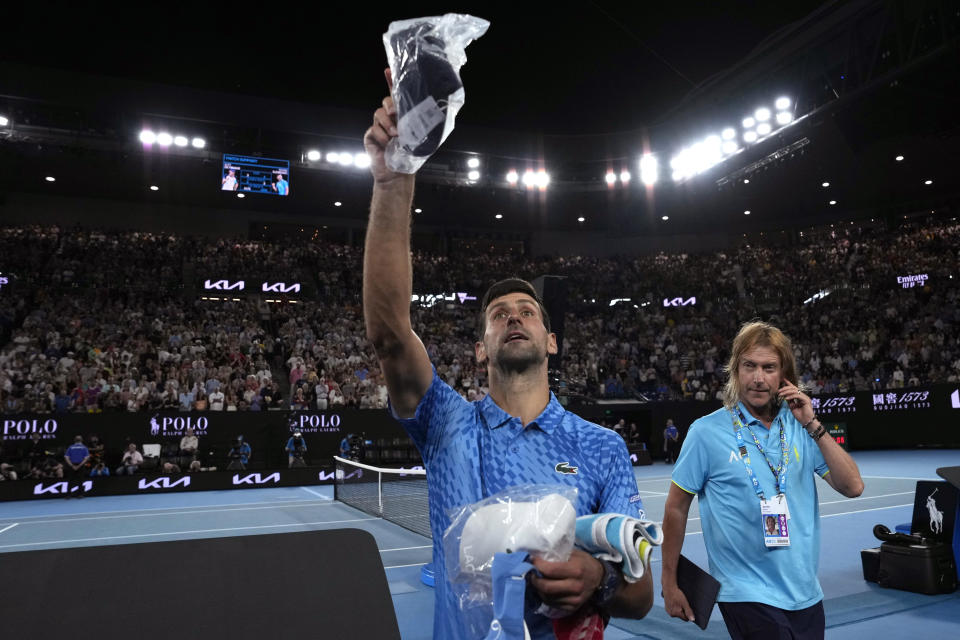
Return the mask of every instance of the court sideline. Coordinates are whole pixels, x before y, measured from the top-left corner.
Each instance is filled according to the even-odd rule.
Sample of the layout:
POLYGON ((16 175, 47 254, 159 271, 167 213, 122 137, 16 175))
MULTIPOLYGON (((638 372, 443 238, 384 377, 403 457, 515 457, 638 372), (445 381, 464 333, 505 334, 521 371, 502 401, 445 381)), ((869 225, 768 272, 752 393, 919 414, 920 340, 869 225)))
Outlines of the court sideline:
MULTIPOLYGON (((139 496, 92 497, 82 500, 35 501, 0 503, 0 553, 109 544, 121 544, 350 527, 366 530, 377 540, 404 640, 429 639, 433 592, 419 581, 420 566, 430 560, 430 540, 333 500, 331 487, 317 486, 139 496)), ((960 463, 960 450, 855 452, 866 486, 863 496, 849 501, 819 482, 822 523, 822 544, 819 575, 824 590, 829 638, 909 637, 919 628, 935 637, 960 636, 960 595, 926 596, 882 589, 862 580, 859 550, 879 544, 870 533, 876 522, 893 526, 910 520, 916 479, 937 479, 935 468, 960 463)), ((655 605, 648 617, 642 621, 613 620, 606 633, 608 640, 635 638, 728 638, 717 610, 706 632, 665 616, 659 592, 659 551, 654 556, 655 605)), ((670 466, 659 464, 636 468, 638 484, 649 518, 660 521, 669 484, 670 466)), ((697 508, 694 500, 683 553, 702 566, 707 567, 697 508)))

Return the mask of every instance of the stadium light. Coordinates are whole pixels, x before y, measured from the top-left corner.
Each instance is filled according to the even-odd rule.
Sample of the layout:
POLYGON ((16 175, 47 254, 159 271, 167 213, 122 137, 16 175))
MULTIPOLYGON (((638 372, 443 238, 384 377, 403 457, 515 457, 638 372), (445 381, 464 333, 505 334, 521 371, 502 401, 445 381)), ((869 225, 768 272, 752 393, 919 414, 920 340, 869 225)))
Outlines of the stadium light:
POLYGON ((664 221, 665 221, 669 220, 669 216, 665 215, 660 218, 664 221))
POLYGON ((480 162, 479 158, 475 157, 468 158, 467 164, 468 168, 475 169, 480 166, 480 162))
POLYGON ((0 126, 7 126, 9 122, 9 120, 5 117, 4 116, 0 116, 0 126))
POLYGON ((347 152, 343 152, 339 154, 338 159, 339 164, 343 166, 352 166, 354 163, 354 158, 352 154, 347 152))
POLYGON ((334 204, 335 207, 339 207, 342 206, 342 202, 338 201, 335 201, 334 204))
POLYGON ((616 181, 616 174, 612 171, 608 171, 605 176, 605 180, 608 185, 613 186, 616 181))
POLYGON ((159 189, 159 187, 155 185, 152 185, 148 188, 152 191, 158 191, 159 189))
POLYGON ((413 211, 416 213, 422 213, 422 208, 417 208, 413 211))
POLYGON ((829 203, 831 205, 836 205, 837 203, 837 201, 835 200, 830 200, 829 203))
POLYGON ((735 138, 736 134, 735 128, 728 127, 722 130, 721 137, 725 140, 731 140, 735 138))
POLYGON ((177 135, 174 139, 174 144, 179 147, 186 147, 189 141, 186 137, 181 135, 177 135))
POLYGON ((472 170, 468 172, 468 179, 471 181, 476 181, 480 179, 480 172, 476 170, 472 170))
POLYGON ((758 136, 757 137, 757 132, 751 130, 746 132, 745 131, 743 138, 745 142, 752 143, 756 141, 758 136))
POLYGON ((631 175, 629 171, 625 170, 623 170, 620 174, 620 181, 625 184, 629 182, 630 181, 632 176, 631 175))
POLYGON ((335 152, 328 152, 325 157, 327 163, 337 163, 339 160, 339 154, 335 152))
POLYGON ((581 217, 578 217, 577 221, 581 223, 585 222, 585 218, 583 216, 579 216, 581 217))
POLYGON ((899 155, 895 157, 895 161, 899 161, 897 162, 903 161, 904 157, 905 156, 899 155))
POLYGON ((750 182, 750 180, 748 179, 744 179, 743 182, 745 184, 749 184, 750 182))
POLYGON ((143 144, 150 145, 154 144, 156 141, 156 135, 152 131, 148 130, 142 130, 139 136, 139 139, 143 144))
POLYGON ((518 173, 514 170, 510 170, 506 175, 506 180, 509 184, 513 185, 517 183, 519 178, 518 173))
POLYGON ((161 146, 169 146, 173 142, 173 138, 170 134, 165 132, 160 132, 156 137, 157 144, 161 146))
POLYGON ((646 154, 641 157, 640 162, 641 181, 648 186, 654 185, 658 179, 658 162, 655 156, 650 154, 646 154))
POLYGON ((786 125, 790 123, 793 118, 792 114, 786 111, 781 111, 776 114, 776 120, 778 124, 782 125, 786 125))
POLYGON ((359 153, 354 156, 354 165, 358 168, 366 168, 370 166, 371 162, 369 155, 365 153, 359 153))
POLYGON ((536 180, 536 176, 532 170, 528 170, 524 172, 522 180, 523 184, 528 188, 532 188, 535 184, 536 180))
POLYGON ((757 121, 764 122, 770 119, 771 113, 769 109, 765 107, 761 107, 756 110, 754 115, 757 121))
POLYGON ((749 129, 755 126, 756 122, 753 117, 748 117, 743 119, 742 124, 744 129, 749 129))
POLYGON ((245 194, 241 193, 238 193, 237 196, 240 200, 241 199, 245 198, 245 194))
POLYGON ((499 213, 495 215, 495 218, 498 219, 498 220, 503 218, 503 215, 499 213))
POLYGON ((54 182, 57 180, 52 176, 48 176, 44 179, 48 182, 54 182))
POLYGON ((307 154, 308 160, 313 161, 318 161, 321 157, 320 151, 314 150, 310 150, 307 154))
POLYGON ((723 154, 730 155, 736 152, 739 148, 737 144, 734 140, 728 140, 723 143, 722 148, 723 154))
POLYGON ((824 188, 826 188, 830 186, 830 183, 826 181, 824 182, 823 182, 821 186, 824 188))
POLYGON ((775 102, 775 106, 777 110, 783 111, 790 108, 791 102, 788 97, 779 97, 775 102))
POLYGON ((931 180, 927 180, 923 183, 926 185, 930 185, 934 182, 931 180))
POLYGON ((766 135, 770 133, 772 129, 771 125, 766 122, 762 122, 757 125, 757 134, 762 135, 766 135))
POLYGON ((201 149, 205 147, 206 143, 204 139, 198 137, 194 137, 191 142, 191 144, 194 148, 201 149))
POLYGON ((750 215, 751 213, 751 211, 749 210, 745 210, 744 213, 744 215, 750 215))
POLYGON ((540 188, 540 190, 545 190, 550 182, 550 175, 544 170, 542 169, 537 172, 536 177, 536 186, 540 188))

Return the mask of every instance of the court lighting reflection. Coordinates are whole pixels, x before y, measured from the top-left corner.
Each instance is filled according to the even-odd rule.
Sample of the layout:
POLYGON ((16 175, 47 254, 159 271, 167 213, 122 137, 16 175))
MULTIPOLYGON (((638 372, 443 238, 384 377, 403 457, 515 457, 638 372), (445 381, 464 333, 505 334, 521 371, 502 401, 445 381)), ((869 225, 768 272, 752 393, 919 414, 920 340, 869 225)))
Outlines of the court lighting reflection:
POLYGON ((640 162, 641 181, 648 186, 654 185, 658 179, 658 162, 655 156, 650 154, 646 154, 641 157, 640 162))

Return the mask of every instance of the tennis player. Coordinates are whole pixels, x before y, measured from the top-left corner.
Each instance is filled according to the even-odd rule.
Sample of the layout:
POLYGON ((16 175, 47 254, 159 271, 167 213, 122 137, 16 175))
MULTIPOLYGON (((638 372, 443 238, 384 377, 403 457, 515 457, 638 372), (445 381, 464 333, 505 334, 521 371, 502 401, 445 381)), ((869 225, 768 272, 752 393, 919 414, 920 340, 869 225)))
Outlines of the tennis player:
MULTIPOLYGON (((453 640, 468 637, 446 574, 442 554, 442 535, 450 522, 448 512, 514 486, 529 483, 566 485, 578 488, 577 515, 610 511, 638 518, 644 514, 624 439, 563 409, 548 387, 547 357, 557 351, 556 335, 550 332, 550 319, 533 286, 514 277, 494 284, 482 299, 482 330, 475 347, 477 362, 487 367, 490 394, 481 401, 469 403, 437 376, 422 342, 412 329, 410 315, 412 276, 409 240, 415 177, 392 172, 386 165, 383 154, 389 141, 397 135, 396 111, 391 97, 386 97, 363 138, 375 180, 364 256, 363 301, 367 336, 375 347, 386 381, 393 415, 401 422, 421 452, 427 471, 436 589, 433 637, 453 640)), ((642 618, 652 606, 652 584, 649 572, 638 582, 627 584, 618 567, 576 549, 568 561, 555 563, 532 560, 540 575, 528 580, 540 601, 578 616, 598 611, 603 615, 642 618)), ((551 620, 527 610, 525 620, 533 638, 555 638, 551 620)))

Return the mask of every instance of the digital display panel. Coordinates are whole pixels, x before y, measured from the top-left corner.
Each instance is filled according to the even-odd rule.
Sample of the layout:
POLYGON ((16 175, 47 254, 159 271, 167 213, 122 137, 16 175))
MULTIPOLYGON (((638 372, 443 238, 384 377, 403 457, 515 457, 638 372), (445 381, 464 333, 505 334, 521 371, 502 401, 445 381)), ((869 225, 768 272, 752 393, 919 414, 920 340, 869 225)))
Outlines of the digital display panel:
POLYGON ((237 155, 223 154, 223 168, 221 178, 221 190, 240 193, 259 193, 286 196, 290 195, 290 188, 289 161, 285 160, 237 155))

